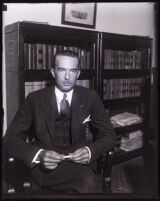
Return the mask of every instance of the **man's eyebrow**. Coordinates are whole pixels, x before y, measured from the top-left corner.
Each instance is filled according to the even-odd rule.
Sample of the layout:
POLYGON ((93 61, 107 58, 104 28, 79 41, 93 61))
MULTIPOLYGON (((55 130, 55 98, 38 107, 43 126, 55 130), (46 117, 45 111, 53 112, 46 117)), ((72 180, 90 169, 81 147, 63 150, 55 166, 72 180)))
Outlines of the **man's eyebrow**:
POLYGON ((56 66, 56 69, 64 69, 66 68, 62 67, 56 66))
MULTIPOLYGON (((65 69, 66 71, 66 68, 64 67, 56 66, 57 69, 61 68, 59 69, 65 69)), ((77 68, 70 68, 72 69, 68 69, 71 70, 80 70, 77 68)))

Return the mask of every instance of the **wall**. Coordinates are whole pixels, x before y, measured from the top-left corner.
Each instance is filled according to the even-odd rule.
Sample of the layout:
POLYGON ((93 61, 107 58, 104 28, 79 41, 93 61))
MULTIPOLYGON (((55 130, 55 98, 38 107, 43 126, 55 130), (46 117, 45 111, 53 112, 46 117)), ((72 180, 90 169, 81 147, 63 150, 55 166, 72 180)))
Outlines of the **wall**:
MULTIPOLYGON (((149 36, 155 39, 153 44, 157 43, 156 42, 155 37, 154 10, 154 3, 144 3, 97 3, 97 7, 96 26, 94 30, 99 31, 116 33, 132 35, 136 35, 149 36)), ((62 4, 60 3, 17 3, 6 3, 7 7, 7 11, 3 12, 3 29, 7 25, 13 23, 17 21, 21 21, 26 20, 32 21, 47 22, 51 25, 62 26, 68 26, 61 24, 61 14, 62 4)), ((5 50, 4 49, 3 56, 3 106, 5 114, 4 123, 4 134, 7 126, 6 123, 6 102, 5 79, 5 71, 4 54, 5 50)), ((155 56, 153 56, 153 61, 152 66, 156 66, 155 60, 155 56)), ((155 44, 153 50, 153 55, 155 55, 155 44)), ((79 27, 73 27, 76 28, 81 28, 79 27)), ((4 43, 3 46, 5 48, 4 43)))
MULTIPOLYGON (((150 36, 153 37, 154 29, 154 3, 97 3, 97 15, 96 26, 95 30, 100 31, 118 33, 136 35, 150 36)), ((62 3, 45 3, 34 4, 16 3, 12 4, 6 4, 8 8, 7 12, 4 13, 3 17, 3 24, 4 26, 11 23, 18 21, 26 20, 35 21, 47 22, 51 25, 64 26, 68 25, 61 25, 61 9, 62 3)))

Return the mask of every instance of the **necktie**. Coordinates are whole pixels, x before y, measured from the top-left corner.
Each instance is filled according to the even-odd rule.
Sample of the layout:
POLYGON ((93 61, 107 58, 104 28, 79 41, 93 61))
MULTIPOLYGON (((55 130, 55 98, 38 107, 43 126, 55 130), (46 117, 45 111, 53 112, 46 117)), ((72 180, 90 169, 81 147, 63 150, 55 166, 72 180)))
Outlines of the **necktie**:
POLYGON ((63 98, 60 104, 60 115, 64 117, 65 116, 68 114, 69 110, 69 103, 66 99, 67 96, 64 92, 63 98))

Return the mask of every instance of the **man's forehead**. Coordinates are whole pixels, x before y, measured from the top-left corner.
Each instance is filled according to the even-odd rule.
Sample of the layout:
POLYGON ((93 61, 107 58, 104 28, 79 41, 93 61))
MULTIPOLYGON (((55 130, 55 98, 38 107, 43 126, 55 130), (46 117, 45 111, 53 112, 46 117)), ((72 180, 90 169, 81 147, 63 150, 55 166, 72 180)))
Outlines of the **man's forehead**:
POLYGON ((58 61, 62 59, 69 60, 67 59, 72 60, 77 60, 78 62, 78 58, 77 57, 73 57, 68 55, 57 55, 56 58, 56 62, 58 59, 58 61))

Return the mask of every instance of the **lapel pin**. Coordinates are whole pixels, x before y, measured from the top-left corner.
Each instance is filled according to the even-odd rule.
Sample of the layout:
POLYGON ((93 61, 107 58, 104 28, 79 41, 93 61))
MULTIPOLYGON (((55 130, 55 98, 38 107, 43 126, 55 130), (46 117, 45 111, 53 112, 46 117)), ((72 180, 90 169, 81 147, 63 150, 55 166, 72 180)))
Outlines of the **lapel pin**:
POLYGON ((80 104, 80 108, 83 108, 82 104, 81 106, 80 104))

